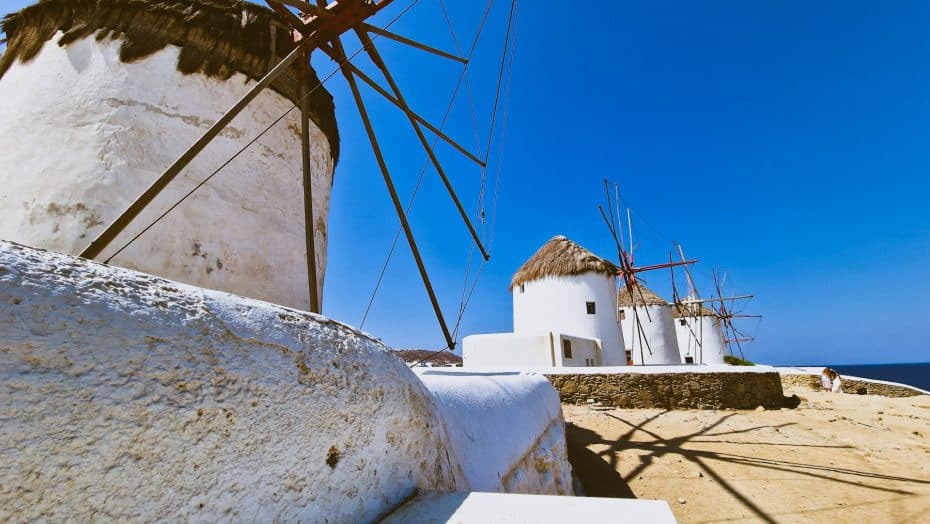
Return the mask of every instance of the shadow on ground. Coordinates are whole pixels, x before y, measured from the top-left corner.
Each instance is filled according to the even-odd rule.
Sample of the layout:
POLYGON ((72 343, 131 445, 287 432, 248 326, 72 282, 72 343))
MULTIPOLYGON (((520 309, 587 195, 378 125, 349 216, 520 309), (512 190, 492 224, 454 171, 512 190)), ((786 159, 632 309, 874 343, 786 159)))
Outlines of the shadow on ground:
POLYGON ((569 461, 578 480, 581 484, 584 496, 595 497, 628 498, 636 498, 629 486, 620 474, 615 470, 615 465, 586 447, 592 444, 601 443, 603 437, 592 431, 567 422, 566 432, 569 461))
MULTIPOLYGON (((628 426, 629 430, 614 441, 608 440, 595 432, 570 423, 566 424, 569 459, 585 491, 584 496, 636 498, 627 481, 635 478, 652 465, 657 458, 670 454, 678 456, 692 463, 721 486, 737 501, 754 514, 756 521, 775 523, 776 519, 746 495, 742 493, 710 465, 714 462, 727 462, 780 473, 798 474, 818 481, 844 484, 852 488, 879 491, 895 497, 916 495, 909 489, 930 484, 930 479, 909 478, 872 472, 789 460, 791 450, 786 450, 785 459, 762 458, 752 453, 755 445, 769 445, 796 447, 813 447, 829 449, 851 449, 851 446, 831 445, 776 444, 765 442, 735 442, 724 439, 729 436, 754 432, 764 428, 780 429, 795 424, 789 423, 772 426, 763 426, 727 431, 714 431, 735 414, 728 414, 710 425, 687 435, 671 438, 664 438, 646 427, 669 412, 664 410, 637 424, 611 413, 603 414, 628 426), (746 445, 747 454, 726 453, 686 448, 687 443, 723 442, 746 445), (640 462, 625 478, 617 472, 617 465, 622 452, 635 452, 640 462), (869 480, 893 481, 897 487, 881 486, 869 480), (587 448, 591 445, 605 445, 610 447, 598 453, 587 448), (633 439, 638 432, 639 438, 633 439)), ((794 403, 795 397, 786 397, 786 403, 794 403)))

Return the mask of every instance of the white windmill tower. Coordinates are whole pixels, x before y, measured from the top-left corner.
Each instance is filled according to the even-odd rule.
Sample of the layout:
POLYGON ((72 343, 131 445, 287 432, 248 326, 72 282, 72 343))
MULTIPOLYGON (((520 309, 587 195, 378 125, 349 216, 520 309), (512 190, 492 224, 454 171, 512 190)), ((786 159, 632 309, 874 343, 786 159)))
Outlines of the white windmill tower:
POLYGON ((514 273, 510 289, 513 296, 513 313, 514 335, 538 335, 554 332, 601 341, 603 366, 625 366, 624 340, 617 319, 617 305, 616 284, 618 269, 613 263, 596 255, 564 236, 558 235, 549 240, 514 273))
MULTIPOLYGON (((0 167, 0 238, 71 254, 81 253, 153 180, 231 107, 280 59, 298 47, 289 28, 269 8, 237 0, 171 2, 118 0, 103 2, 47 0, 6 16, 2 25, 9 43, 0 60, 0 145, 5 159, 0 167)), ((237 118, 99 255, 101 260, 199 286, 224 290, 301 309, 319 310, 311 302, 311 294, 319 297, 325 273, 329 197, 340 144, 332 99, 310 67, 293 64, 259 93, 237 118), (297 104, 303 105, 309 118, 303 124, 301 111, 292 111, 262 136, 261 147, 245 148, 225 169, 225 175, 206 182, 187 204, 170 213, 138 241, 117 249, 260 132, 273 117, 284 113, 297 104)))
POLYGON ((325 269, 329 197, 339 145, 332 100, 321 84, 338 71, 349 88, 389 196, 449 350, 457 345, 435 292, 360 88, 362 82, 404 114, 485 262, 491 257, 444 169, 430 137, 446 143, 480 169, 486 171, 499 113, 506 71, 511 69, 516 2, 510 2, 486 150, 481 159, 413 110, 378 49, 386 39, 460 64, 463 80, 485 23, 481 23, 467 57, 445 52, 388 30, 413 4, 398 12, 385 28, 371 24, 394 0, 348 0, 330 1, 265 0, 268 8, 242 0, 43 0, 2 19, 8 46, 0 58, 0 132, 0 237, 143 271, 195 285, 236 293, 318 313, 325 269), (328 56, 338 67, 321 81, 309 63, 313 52, 328 56), (364 54, 387 85, 369 76, 351 59, 364 54), (349 56, 341 39, 352 33, 363 47, 349 56))
MULTIPOLYGON (((682 364, 699 364, 712 365, 723 364, 726 350, 721 323, 715 311, 704 305, 710 301, 701 299, 689 268, 685 267, 688 289, 688 295, 682 299, 679 295, 673 268, 671 274, 673 290, 673 315, 682 364)), ((683 250, 676 244, 681 261, 685 259, 683 250)))
MULTIPOLYGON (((613 215, 608 215, 600 205, 599 210, 613 238, 618 253, 619 265, 619 273, 622 278, 622 283, 618 296, 619 315, 625 342, 628 362, 635 365, 672 365, 682 363, 672 316, 672 306, 653 291, 645 287, 637 275, 643 272, 692 264, 697 261, 684 261, 639 267, 634 266, 634 248, 631 213, 627 208, 627 218, 629 238, 629 251, 623 244, 619 217, 615 221, 613 215)), ((608 208, 613 208, 608 182, 605 180, 608 208)), ((616 199, 619 207, 619 194, 616 199)), ((615 193, 619 192, 615 186, 615 193)))

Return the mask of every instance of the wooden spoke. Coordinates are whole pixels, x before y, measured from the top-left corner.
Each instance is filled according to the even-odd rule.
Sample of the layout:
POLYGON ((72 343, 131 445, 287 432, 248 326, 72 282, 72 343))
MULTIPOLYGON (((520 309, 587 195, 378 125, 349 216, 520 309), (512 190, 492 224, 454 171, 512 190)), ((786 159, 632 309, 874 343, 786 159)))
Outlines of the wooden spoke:
POLYGON ((366 32, 374 33, 381 36, 407 45, 426 52, 465 64, 469 62, 467 59, 429 46, 402 36, 366 23, 362 23, 361 28, 366 32))
MULTIPOLYGON (((468 230, 481 253, 485 261, 491 258, 485 249, 481 240, 444 170, 416 119, 412 116, 412 112, 405 111, 409 121, 428 156, 446 188, 468 230)), ((381 71, 398 101, 406 107, 408 107, 400 89, 368 34, 363 31, 356 29, 356 33, 363 44, 372 61, 381 71)))
POLYGON ((322 44, 320 48, 338 63, 341 67, 350 71, 361 80, 367 84, 384 98, 413 118, 437 136, 460 152, 475 163, 482 167, 486 167, 486 163, 449 137, 434 125, 430 123, 388 92, 351 62, 341 63, 334 57, 332 48, 322 44))
POLYGON ((636 267, 631 269, 634 273, 649 271, 658 269, 662 269, 668 267, 672 267, 685 266, 697 263, 699 260, 687 260, 689 261, 672 262, 647 266, 636 267))
MULTIPOLYGON (((455 348, 455 342, 450 333, 434 291, 402 205, 387 166, 355 78, 349 70, 343 68, 341 70, 349 85, 356 103, 378 164, 397 214, 400 220, 408 242, 438 321, 449 348, 455 348)), ((347 58, 340 41, 336 38, 333 42, 335 52, 338 58, 337 63, 347 63, 347 58)))
MULTIPOLYGON (((307 261, 310 311, 314 313, 321 313, 322 306, 317 277, 316 250, 314 227, 315 223, 313 205, 313 198, 312 175, 310 145, 311 123, 311 100, 310 95, 312 87, 309 83, 309 72, 302 69, 298 73, 299 91, 300 95, 301 143, 304 213, 305 225, 305 241, 307 261)), ((305 63, 309 63, 309 54, 305 52, 302 59, 305 63)))
POLYGON ((294 28, 304 34, 308 29, 305 22, 291 11, 285 7, 281 1, 270 0, 266 0, 266 3, 277 13, 283 18, 287 20, 294 28))
POLYGON ((332 12, 325 8, 319 7, 306 1, 298 0, 278 0, 274 3, 286 4, 285 5, 296 8, 306 14, 314 16, 331 17, 335 15, 332 12))

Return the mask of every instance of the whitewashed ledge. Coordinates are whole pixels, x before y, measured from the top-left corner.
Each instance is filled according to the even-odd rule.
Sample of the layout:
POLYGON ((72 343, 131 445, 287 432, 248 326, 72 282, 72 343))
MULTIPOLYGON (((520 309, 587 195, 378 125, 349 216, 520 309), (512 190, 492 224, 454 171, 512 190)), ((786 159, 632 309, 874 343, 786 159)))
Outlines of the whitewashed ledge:
POLYGON ((449 438, 426 387, 378 341, 323 317, 62 255, 0 241, 0 453, 0 521, 69 520, 290 520, 371 521, 420 489, 456 490, 468 488, 452 456, 449 438))
POLYGON ((0 521, 237 521, 370 522, 378 519, 419 491, 468 491, 472 482, 488 490, 570 495, 569 474, 561 417, 554 391, 538 377, 494 374, 420 379, 380 342, 349 327, 317 315, 179 283, 74 257, 0 242, 0 521), (486 434, 511 433, 506 452, 489 461, 479 446, 467 446, 460 426, 468 422, 486 434), (513 409, 511 420, 490 419, 474 408, 493 401, 497 414, 513 409))

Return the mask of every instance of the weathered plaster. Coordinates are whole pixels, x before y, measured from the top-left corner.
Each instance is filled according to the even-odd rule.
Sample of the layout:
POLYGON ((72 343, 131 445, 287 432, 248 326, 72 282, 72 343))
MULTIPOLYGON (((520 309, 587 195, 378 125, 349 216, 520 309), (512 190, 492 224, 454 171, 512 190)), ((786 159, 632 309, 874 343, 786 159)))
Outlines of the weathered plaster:
POLYGON ((327 318, 66 256, 0 241, 0 521, 73 520, 211 520, 365 522, 376 518, 419 489, 469 489, 451 450, 450 440, 430 393, 410 370, 377 341, 327 318))
MULTIPOLYGON (((61 32, 28 63, 15 63, 0 81, 0 148, 5 153, 0 166, 0 238, 67 253, 78 253, 254 84, 239 72, 224 81, 197 74, 185 75, 177 71, 179 49, 171 46, 136 62, 126 64, 119 59, 120 42, 86 37, 63 48, 57 45, 61 32)), ((136 242, 112 260, 115 264, 203 287, 227 291, 305 310, 309 309, 298 110, 292 112, 136 242)), ((294 105, 288 99, 267 89, 117 238, 99 259, 108 257, 294 105)), ((334 163, 327 137, 312 124, 311 155, 318 281, 321 290, 325 272, 329 199, 334 163)))

